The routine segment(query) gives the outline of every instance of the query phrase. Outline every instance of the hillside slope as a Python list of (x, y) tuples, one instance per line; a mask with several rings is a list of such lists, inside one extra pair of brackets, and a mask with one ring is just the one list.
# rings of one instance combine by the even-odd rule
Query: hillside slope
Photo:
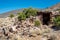
[(4, 18), (10, 15), (11, 14), (17, 15), (16, 14), (23, 11), (23, 9), (20, 9), (11, 11), (1, 14), (0, 13), (0, 18)]
[(60, 9), (60, 3), (58, 3), (54, 5), (48, 8), (48, 9), (53, 10), (55, 10)]

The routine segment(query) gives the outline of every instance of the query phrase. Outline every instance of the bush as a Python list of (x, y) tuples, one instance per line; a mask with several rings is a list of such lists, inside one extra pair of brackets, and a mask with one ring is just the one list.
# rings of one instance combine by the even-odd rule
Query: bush
[(54, 25), (59, 26), (60, 26), (60, 16), (56, 17), (53, 19), (54, 23)]
[(26, 19), (26, 15), (23, 13), (19, 13), (18, 18), (19, 22), (21, 20), (25, 20)]
[(40, 24), (40, 21), (36, 20), (34, 25), (37, 26), (41, 25)]
[(10, 14), (9, 18), (10, 16), (11, 18), (14, 17), (14, 14)]
[(24, 9), (23, 12), (25, 13), (26, 17), (35, 16), (36, 16), (37, 12), (37, 10), (32, 8), (26, 8), (28, 9)]

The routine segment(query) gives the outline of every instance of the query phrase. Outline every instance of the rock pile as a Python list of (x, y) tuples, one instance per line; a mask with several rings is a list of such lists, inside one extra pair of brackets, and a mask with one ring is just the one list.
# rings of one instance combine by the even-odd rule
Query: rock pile
[[(43, 26), (39, 26), (39, 27), (34, 26), (34, 22), (31, 22), (31, 20), (30, 20), (31, 18), (28, 18), (24, 21), (24, 20), (20, 21), (17, 20), (17, 17), (14, 17), (14, 18), (9, 18), (8, 16), (7, 18), (4, 18), (4, 21), (3, 22), (2, 21), (0, 26), (0, 40), (55, 40), (51, 38), (52, 35), (56, 35), (57, 33), (53, 34), (54, 33), (53, 30), (50, 28), (48, 26), (44, 25)], [(36, 20), (36, 18), (33, 18), (34, 20)], [(51, 34), (52, 34), (52, 35)], [(50, 36), (49, 35), (50, 35)], [(59, 39), (58, 39), (59, 40)]]

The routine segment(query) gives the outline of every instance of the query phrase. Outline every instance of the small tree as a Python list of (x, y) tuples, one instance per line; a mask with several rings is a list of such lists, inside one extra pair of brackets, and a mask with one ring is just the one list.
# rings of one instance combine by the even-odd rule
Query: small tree
[(18, 16), (18, 20), (25, 20), (26, 19), (26, 15), (24, 13), (20, 13)]
[(9, 18), (10, 16), (11, 18), (14, 17), (14, 14), (10, 14)]
[(40, 26), (40, 21), (36, 20), (34, 25), (36, 26)]

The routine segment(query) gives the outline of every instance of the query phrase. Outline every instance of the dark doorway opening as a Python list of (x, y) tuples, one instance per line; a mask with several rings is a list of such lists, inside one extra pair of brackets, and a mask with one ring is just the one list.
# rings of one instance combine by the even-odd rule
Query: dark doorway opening
[(43, 25), (48, 25), (50, 21), (50, 13), (43, 13)]

